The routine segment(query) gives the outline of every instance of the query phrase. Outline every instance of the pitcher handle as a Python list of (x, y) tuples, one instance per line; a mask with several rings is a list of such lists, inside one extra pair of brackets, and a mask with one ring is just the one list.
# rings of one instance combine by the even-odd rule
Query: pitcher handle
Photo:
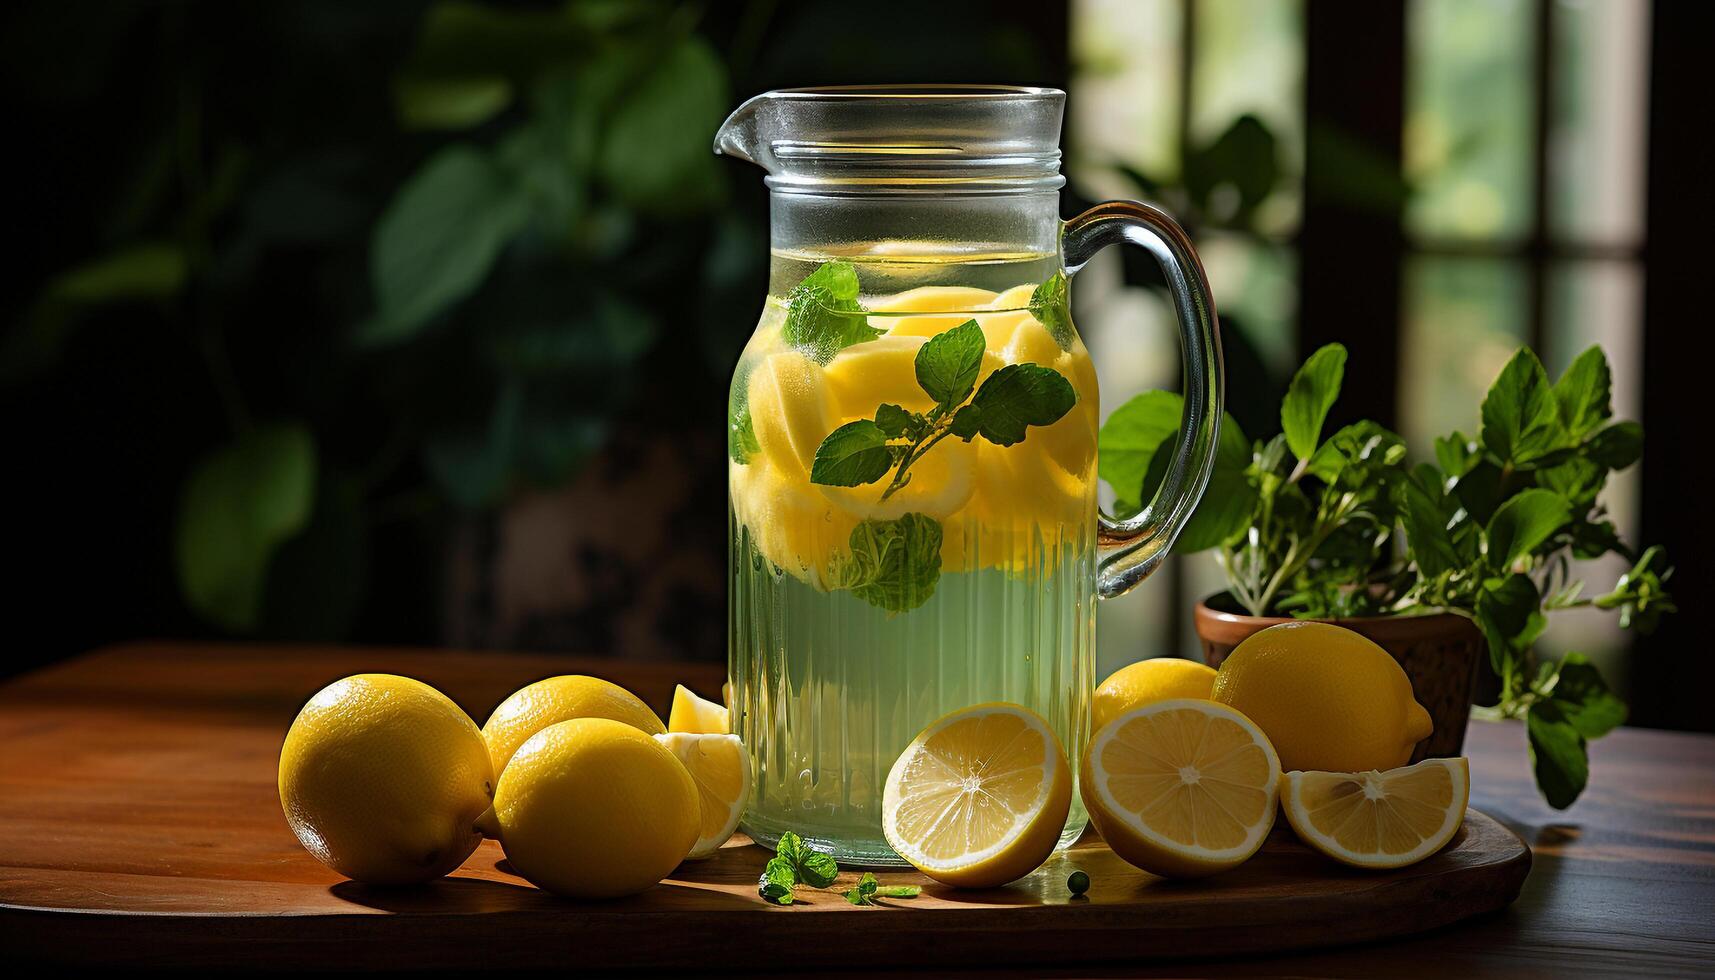
[(1181, 333), (1184, 373), (1183, 414), (1170, 466), (1154, 498), (1135, 517), (1118, 521), (1099, 511), (1098, 594), (1106, 599), (1127, 593), (1156, 569), (1193, 513), (1206, 488), (1215, 460), (1224, 395), (1224, 377), (1215, 307), (1205, 275), (1190, 240), (1181, 227), (1164, 212), (1139, 202), (1117, 201), (1100, 204), (1065, 223), (1061, 243), (1066, 276), (1073, 277), (1099, 249), (1121, 241), (1147, 249), (1160, 264), (1168, 282)]

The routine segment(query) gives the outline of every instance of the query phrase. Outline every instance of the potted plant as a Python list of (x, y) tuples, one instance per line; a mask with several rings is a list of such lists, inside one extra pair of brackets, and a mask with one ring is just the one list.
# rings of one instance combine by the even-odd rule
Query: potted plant
[[(1613, 610), (1622, 626), (1646, 631), (1674, 605), (1663, 584), (1670, 574), (1659, 546), (1637, 553), (1620, 539), (1599, 496), (1609, 474), (1634, 464), (1642, 453), (1642, 429), (1636, 422), (1611, 420), (1610, 371), (1601, 348), (1591, 347), (1552, 385), (1533, 351), (1519, 349), (1491, 386), (1481, 406), (1481, 430), (1475, 440), (1457, 432), (1434, 441), (1432, 458), (1415, 459), (1401, 437), (1370, 420), (1353, 423), (1323, 438), (1324, 422), (1341, 386), (1347, 351), (1331, 344), (1311, 356), (1293, 378), (1281, 408), (1281, 434), (1252, 443), (1230, 416), (1224, 418), (1217, 461), (1205, 499), (1175, 547), (1182, 552), (1212, 549), (1227, 578), (1229, 589), (1198, 604), (1195, 621), (1208, 662), (1215, 667), (1238, 642), (1262, 628), (1291, 618), (1332, 621), (1368, 636), (1398, 659), (1437, 726), (1414, 758), (1459, 754), (1481, 659), (1485, 653), (1500, 687), (1496, 703), (1476, 709), (1482, 717), (1524, 720), (1538, 786), (1555, 808), (1570, 806), (1588, 781), (1586, 743), (1623, 722), (1627, 710), (1586, 657), (1573, 651), (1548, 660), (1533, 649), (1550, 613), (1580, 606)], [(1179, 395), (1149, 391), (1115, 410), (1100, 432), (1100, 473), (1116, 492), (1116, 512), (1135, 512), (1154, 494), (1180, 417)], [(1572, 561), (1612, 553), (1632, 562), (1611, 590), (1591, 595), (1573, 576)]]

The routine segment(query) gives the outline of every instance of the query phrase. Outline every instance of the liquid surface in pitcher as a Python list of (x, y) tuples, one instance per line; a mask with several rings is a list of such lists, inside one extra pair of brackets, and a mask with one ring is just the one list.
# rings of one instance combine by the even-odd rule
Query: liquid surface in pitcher
[[(790, 830), (847, 862), (897, 864), (881, 832), (882, 794), (893, 762), (923, 728), (948, 712), (985, 702), (1016, 702), (1041, 714), (1056, 732), (1075, 771), (1086, 740), (1093, 662), (1098, 397), (1094, 367), (1067, 314), (1057, 255), (975, 250), (944, 251), (884, 242), (838, 255), (775, 255), (770, 293), (760, 324), (739, 361), (729, 403), (730, 649), (734, 729), (751, 753), (756, 787), (743, 826), (768, 845)], [(918, 373), (919, 354), (932, 339), (957, 329), (974, 357), (973, 319), (981, 332), (980, 368), (965, 403), (990, 405), (997, 440), (950, 423), (961, 406), (932, 396)], [(1032, 412), (1032, 405), (977, 394), (991, 377), (1012, 365), (1035, 366), (1006, 375), (1009, 383), (1045, 369), (1063, 377), (1076, 399), (1049, 424), (1002, 425), (1001, 408)], [(870, 482), (848, 453), (839, 470), (817, 471), (817, 452), (836, 429), (868, 419), (887, 432), (886, 474)], [(1076, 838), (1087, 820), (1076, 792), (1062, 844)]]

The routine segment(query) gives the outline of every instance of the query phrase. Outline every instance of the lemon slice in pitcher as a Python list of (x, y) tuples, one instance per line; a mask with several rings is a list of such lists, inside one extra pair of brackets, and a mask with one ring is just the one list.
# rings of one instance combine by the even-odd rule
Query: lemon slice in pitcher
[(942, 718), (921, 732), (894, 764), (884, 787), (882, 814), (884, 835), (895, 852), (925, 874), (953, 886), (994, 887), (1014, 880), (1036, 869), (1052, 852), (1068, 816), (1071, 797), (1071, 775), (1058, 740), (1043, 718), (1016, 704), (993, 703), (966, 708)]
[(1440, 851), (1463, 823), (1469, 796), (1469, 770), (1465, 758), (1435, 758), (1392, 770), (1351, 773), (1294, 770), (1281, 778), (1282, 809), (1295, 832), (1308, 845), (1339, 862), (1362, 868), (1385, 869), (1410, 865)]
[(849, 514), (861, 519), (895, 520), (908, 513), (918, 513), (937, 520), (943, 520), (961, 509), (971, 498), (975, 484), (976, 445), (947, 437), (909, 466), (907, 483), (883, 500), (882, 496), (894, 476), (891, 471), (878, 482), (852, 487), (816, 485), (825, 498)]
[(772, 354), (755, 366), (748, 379), (748, 405), (757, 442), (763, 456), (787, 475), (807, 474), (820, 442), (835, 427), (822, 367), (799, 351), (789, 350)]
[(1120, 715), (1096, 732), (1083, 760), (1081, 791), (1092, 820), (1107, 843), (1121, 858), (1146, 871), (1167, 877), (1198, 877), (1233, 868), (1255, 854), (1274, 825), (1280, 769), (1276, 753), (1259, 727), (1234, 709), (1206, 700), (1174, 699), (1140, 707)]
[(986, 307), (996, 298), (993, 292), (973, 287), (957, 286), (929, 286), (909, 290), (871, 304), (871, 313), (945, 313), (937, 316), (886, 316), (872, 317), (871, 324), (887, 331), (890, 336), (912, 336), (929, 337), (953, 328), (972, 318), (972, 312)]

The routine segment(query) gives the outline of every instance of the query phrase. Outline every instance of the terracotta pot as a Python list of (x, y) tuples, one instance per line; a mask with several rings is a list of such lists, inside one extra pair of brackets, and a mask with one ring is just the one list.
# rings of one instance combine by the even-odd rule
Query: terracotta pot
[[(1431, 757), (1460, 756), (1479, 666), (1487, 651), (1481, 631), (1467, 618), (1453, 614), (1324, 620), (1362, 634), (1386, 650), (1402, 666), (1411, 682), (1416, 699), (1430, 713), (1435, 730), (1415, 748), (1411, 762)], [(1263, 628), (1295, 620), (1285, 617), (1258, 617), (1219, 609), (1225, 593), (1199, 603), (1195, 610), (1195, 627), (1202, 643), (1205, 662), (1216, 668), (1241, 641)]]

